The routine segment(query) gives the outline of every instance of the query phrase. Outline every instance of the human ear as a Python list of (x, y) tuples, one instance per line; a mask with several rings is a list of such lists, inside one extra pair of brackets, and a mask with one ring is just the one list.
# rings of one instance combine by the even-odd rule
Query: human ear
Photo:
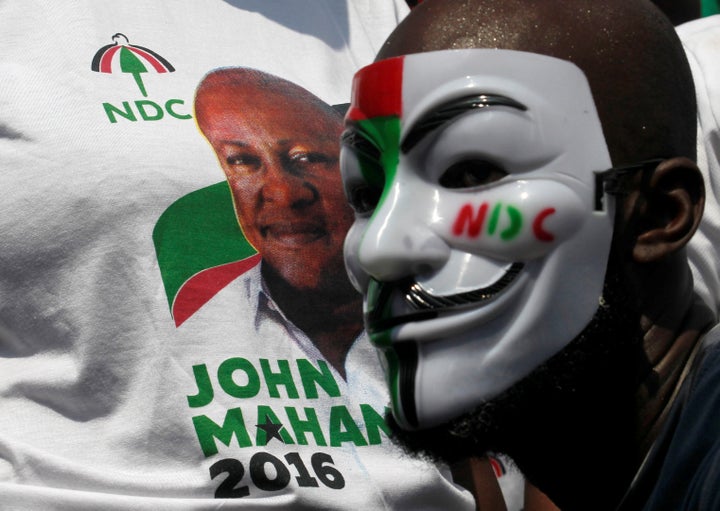
[(705, 199), (705, 190), (702, 175), (694, 162), (683, 156), (662, 161), (652, 173), (647, 186), (639, 192), (644, 205), (637, 214), (641, 216), (639, 223), (642, 227), (639, 231), (632, 250), (633, 259), (637, 262), (644, 263), (656, 261), (684, 247), (693, 235), (701, 220)]

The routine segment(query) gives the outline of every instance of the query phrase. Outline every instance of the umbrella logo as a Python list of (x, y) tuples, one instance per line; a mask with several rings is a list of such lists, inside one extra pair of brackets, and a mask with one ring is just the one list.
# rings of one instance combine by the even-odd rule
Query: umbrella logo
[(132, 75), (143, 96), (147, 97), (146, 89), (142, 79), (142, 74), (147, 73), (149, 68), (153, 69), (158, 73), (175, 72), (174, 67), (164, 58), (152, 50), (141, 46), (129, 44), (128, 38), (124, 34), (118, 33), (112, 36), (113, 43), (99, 49), (93, 58), (91, 66), (92, 71), (104, 73), (113, 73), (118, 71)]

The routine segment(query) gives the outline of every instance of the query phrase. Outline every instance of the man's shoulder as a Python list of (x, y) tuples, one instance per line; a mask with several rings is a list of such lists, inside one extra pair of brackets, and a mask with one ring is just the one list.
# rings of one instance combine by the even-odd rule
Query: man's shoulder
[(644, 508), (645, 511), (665, 509), (692, 509), (702, 511), (720, 509), (720, 457), (720, 380), (720, 326), (716, 326), (703, 337), (702, 351), (678, 397), (664, 433), (659, 441), (661, 454), (657, 456), (659, 468), (653, 490)]
[[(720, 419), (720, 324), (715, 324), (702, 338), (698, 359), (691, 369), (688, 382), (689, 388), (686, 400), (688, 404), (692, 404), (698, 408), (710, 408)], [(713, 403), (719, 405), (713, 407)], [(717, 436), (720, 441), (720, 435)]]

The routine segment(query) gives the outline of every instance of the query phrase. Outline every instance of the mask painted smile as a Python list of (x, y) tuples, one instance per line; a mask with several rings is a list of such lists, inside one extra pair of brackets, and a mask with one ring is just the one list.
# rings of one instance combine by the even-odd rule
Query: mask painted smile
[[(392, 328), (406, 323), (430, 320), (435, 318), (444, 313), (450, 313), (476, 307), (480, 307), (492, 301), (511, 285), (523, 268), (525, 264), (517, 262), (510, 265), (502, 276), (493, 284), (469, 291), (448, 295), (439, 295), (425, 289), (422, 284), (411, 278), (392, 283), (383, 283), (374, 281), (373, 285), (377, 287), (378, 298), (372, 310), (368, 311), (366, 322), (366, 326), (370, 334), (388, 330)], [(382, 311), (390, 310), (390, 304), (395, 296), (402, 296), (404, 304), (414, 311), (391, 317), (385, 317)]]

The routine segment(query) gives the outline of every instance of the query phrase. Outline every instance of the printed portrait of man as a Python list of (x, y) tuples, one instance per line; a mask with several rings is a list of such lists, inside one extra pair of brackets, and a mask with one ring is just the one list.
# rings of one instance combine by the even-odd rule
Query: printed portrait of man
[(260, 274), (260, 299), (276, 306), (283, 318), (303, 332), (322, 355), (340, 374), (344, 374), (344, 359), (351, 345), (362, 331), (360, 298), (347, 281), (342, 255), (344, 235), (352, 222), (352, 212), (345, 202), (340, 180), (338, 142), (342, 128), (342, 114), (304, 89), (288, 81), (257, 70), (242, 68), (223, 68), (209, 73), (197, 88), (195, 105), (197, 125), (214, 150), (228, 183), (237, 220), (244, 236), (258, 252), (262, 261), (254, 271)]

